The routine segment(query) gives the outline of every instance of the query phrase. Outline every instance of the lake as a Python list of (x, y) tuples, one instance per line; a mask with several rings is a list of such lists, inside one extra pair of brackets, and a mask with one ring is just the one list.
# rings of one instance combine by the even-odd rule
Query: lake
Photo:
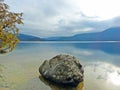
[(43, 80), (40, 76), (38, 69), (41, 64), (44, 60), (46, 60), (50, 59), (56, 55), (61, 54), (66, 54), (73, 55), (79, 59), (84, 68), (84, 85), (83, 90), (120, 90), (120, 42), (58, 42), (51, 42), (53, 43), (47, 42), (35, 42), (37, 43), (31, 42), (25, 42), (18, 44), (18, 45), (14, 51), (10, 53), (2, 55), (0, 55), (0, 90), (70, 90), (70, 87), (69, 89), (64, 87), (56, 86), (50, 83)]

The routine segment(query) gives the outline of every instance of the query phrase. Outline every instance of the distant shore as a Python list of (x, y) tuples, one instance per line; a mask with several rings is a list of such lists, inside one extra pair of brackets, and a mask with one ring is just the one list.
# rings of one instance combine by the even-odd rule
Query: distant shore
[(20, 43), (120, 43), (120, 41), (20, 41)]

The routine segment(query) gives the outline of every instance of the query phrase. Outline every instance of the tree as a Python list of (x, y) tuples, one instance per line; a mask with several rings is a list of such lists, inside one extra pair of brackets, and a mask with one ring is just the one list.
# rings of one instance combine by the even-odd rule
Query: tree
[(18, 24), (23, 24), (22, 20), (21, 16), (22, 18), (22, 13), (18, 13), (10, 12), (9, 10), (9, 6), (6, 4), (0, 1), (0, 54), (3, 53), (10, 52), (14, 49), (16, 45), (19, 41), (19, 39), (17, 37), (19, 30), (17, 27)]

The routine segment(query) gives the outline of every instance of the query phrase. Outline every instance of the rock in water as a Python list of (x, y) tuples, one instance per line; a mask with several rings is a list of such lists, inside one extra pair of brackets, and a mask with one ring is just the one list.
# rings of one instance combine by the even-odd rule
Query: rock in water
[(83, 81), (83, 75), (84, 71), (81, 64), (80, 64), (79, 60), (77, 60), (74, 56), (66, 55), (58, 55), (54, 57), (48, 61), (47, 60), (43, 62), (44, 63), (40, 66), (39, 71), (42, 76), (46, 79), (50, 81), (52, 81), (58, 84), (60, 84), (70, 86), (76, 86), (81, 82)]

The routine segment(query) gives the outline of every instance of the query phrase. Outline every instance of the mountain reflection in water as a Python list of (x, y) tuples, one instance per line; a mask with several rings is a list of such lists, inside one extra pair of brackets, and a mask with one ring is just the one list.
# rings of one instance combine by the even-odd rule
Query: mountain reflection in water
[(85, 43), (77, 44), (73, 44), (74, 47), (79, 48), (85, 49), (96, 50), (100, 50), (106, 53), (111, 54), (115, 54), (120, 55), (120, 43), (118, 42), (114, 43), (91, 43), (87, 44)]

